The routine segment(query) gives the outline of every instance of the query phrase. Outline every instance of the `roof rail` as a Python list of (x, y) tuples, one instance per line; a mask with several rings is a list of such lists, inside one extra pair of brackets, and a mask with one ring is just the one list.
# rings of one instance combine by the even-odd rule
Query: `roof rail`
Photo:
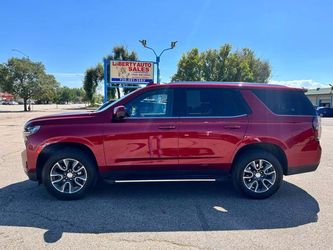
[(206, 84), (231, 84), (251, 85), (264, 85), (262, 86), (271, 85), (278, 86), (282, 86), (284, 85), (273, 84), (265, 83), (247, 82), (229, 82), (207, 81), (177, 81), (175, 82), (170, 82), (173, 84), (194, 84), (196, 83), (201, 84), (199, 83)]

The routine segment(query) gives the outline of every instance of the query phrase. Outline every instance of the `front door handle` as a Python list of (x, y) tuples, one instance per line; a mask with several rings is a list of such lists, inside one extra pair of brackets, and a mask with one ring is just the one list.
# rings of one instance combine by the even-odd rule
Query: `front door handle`
[(223, 127), (226, 129), (239, 129), (242, 127), (238, 125), (227, 125)]
[(177, 127), (174, 125), (161, 125), (163, 126), (159, 126), (158, 129), (169, 130), (174, 129)]

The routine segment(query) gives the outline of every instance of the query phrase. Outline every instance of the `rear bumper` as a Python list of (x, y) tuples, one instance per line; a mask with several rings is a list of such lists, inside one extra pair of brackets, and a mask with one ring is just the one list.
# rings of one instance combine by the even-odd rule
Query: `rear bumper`
[(309, 172), (315, 171), (318, 168), (319, 164), (319, 163), (314, 165), (310, 165), (295, 167), (289, 167), (286, 175), (291, 175), (304, 173)]
[(295, 148), (292, 152), (288, 152), (287, 156), (288, 162), (288, 168), (285, 174), (288, 175), (300, 174), (303, 173), (315, 171), (318, 167), (319, 166), (321, 157), (322, 151), (320, 144), (320, 142), (316, 140), (310, 140), (304, 147), (303, 145), (299, 148), (295, 147)]

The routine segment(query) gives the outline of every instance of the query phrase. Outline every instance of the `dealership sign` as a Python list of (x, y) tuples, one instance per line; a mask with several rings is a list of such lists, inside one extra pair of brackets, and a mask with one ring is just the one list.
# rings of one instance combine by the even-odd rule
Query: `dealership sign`
[(110, 61), (110, 83), (128, 83), (145, 84), (150, 83), (154, 81), (154, 62), (132, 61)]

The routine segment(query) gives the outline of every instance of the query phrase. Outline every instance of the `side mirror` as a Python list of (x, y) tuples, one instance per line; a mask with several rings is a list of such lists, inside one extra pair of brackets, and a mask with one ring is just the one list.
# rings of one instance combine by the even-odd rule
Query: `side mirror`
[(113, 115), (113, 119), (117, 120), (121, 120), (125, 118), (127, 115), (126, 111), (124, 106), (118, 106), (114, 108)]

